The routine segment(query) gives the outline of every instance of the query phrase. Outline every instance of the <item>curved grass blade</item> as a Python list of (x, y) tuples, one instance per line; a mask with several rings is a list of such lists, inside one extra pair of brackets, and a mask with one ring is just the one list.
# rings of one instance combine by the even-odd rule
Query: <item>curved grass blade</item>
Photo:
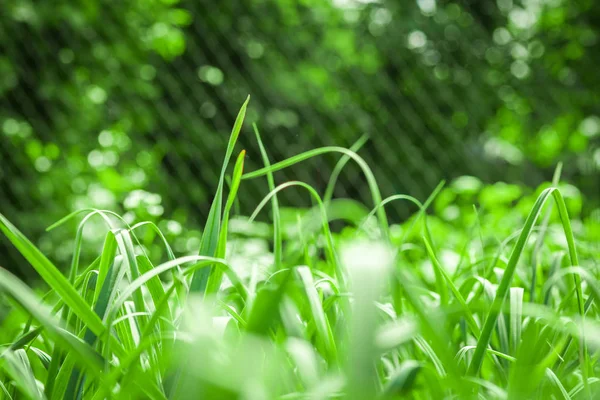
[[(100, 215), (109, 227), (112, 228), (112, 223), (106, 213), (100, 210), (93, 210), (86, 215), (79, 224), (76, 232), (73, 255), (69, 275), (69, 282), (74, 283), (78, 275), (79, 263), (83, 237), (83, 231), (88, 221), (96, 214)], [(82, 383), (84, 378), (80, 373), (79, 368), (73, 368), (69, 380), (64, 396), (65, 399), (75, 399), (81, 397)], [(92, 345), (97, 336), (91, 331), (86, 329), (84, 340), (88, 344)], [(51, 364), (53, 372), (58, 366), (57, 362), (63, 357), (57, 348), (52, 357), (57, 361)], [(70, 218), (77, 214), (73, 213), (47, 229), (49, 230), (65, 222)], [(52, 393), (54, 376), (49, 374), (49, 379), (47, 393)], [(62, 315), (63, 320), (69, 320), (68, 316), (70, 312), (68, 308), (64, 308)], [(100, 291), (95, 291), (94, 296)]]
[[(336, 164), (332, 172), (328, 181), (327, 186), (324, 193), (323, 198), (324, 203), (327, 204), (332, 200), (334, 189), (340, 174), (343, 169), (348, 162), (351, 158), (347, 155), (344, 155)], [(369, 134), (364, 134), (348, 149), (356, 154), (366, 143), (369, 139)], [(266, 167), (269, 166), (265, 164)]]
[[(587, 385), (589, 386), (594, 385), (594, 392), (597, 398), (597, 396), (600, 392), (600, 378), (594, 377), (590, 377), (588, 380)], [(585, 386), (583, 382), (580, 382), (571, 389), (568, 394), (573, 398), (577, 398), (578, 395), (584, 390), (584, 386)]]
[[(399, 194), (390, 196), (385, 199), (372, 210), (364, 220), (365, 222), (375, 214), (377, 209), (397, 200), (406, 200), (418, 206), (419, 210), (416, 215), (412, 218), (412, 222), (408, 229), (404, 231), (401, 241), (401, 243), (404, 243), (407, 237), (411, 234), (414, 227), (421, 217), (422, 218), (426, 211), (445, 185), (446, 181), (442, 180), (436, 187), (424, 203), (422, 203), (414, 197), (409, 195)], [(362, 225), (358, 228), (362, 230)]]
[(472, 329), (474, 327), (478, 330), (477, 326), (472, 319), (472, 314), (470, 318), (469, 317), (470, 312), (462, 296), (451, 280), (443, 266), (442, 267), (435, 255), (431, 244), (429, 235), (425, 234), (423, 237), (427, 252), (432, 263), (434, 270), (437, 292), (440, 296), (440, 303), (444, 308), (448, 303), (448, 292), (446, 282), (461, 305), (466, 313), (467, 319)]
[[(172, 260), (177, 259), (171, 248), (165, 236), (156, 224), (150, 221), (145, 221), (136, 224), (130, 228), (130, 231), (134, 231), (136, 229), (147, 225), (158, 235), (166, 251), (168, 260)], [(189, 287), (188, 282), (179, 280), (179, 282), (183, 284), (182, 287), (181, 292), (176, 292), (177, 297), (177, 301), (184, 301), (184, 296), (182, 296), (182, 293), (186, 293), (189, 291)], [(171, 276), (174, 281), (178, 279), (178, 275), (182, 276), (181, 268), (177, 268), (171, 272)], [(165, 311), (170, 315), (172, 309), (168, 308)], [(145, 257), (149, 262), (149, 257), (143, 252)], [(168, 316), (169, 320), (171, 318)]]
[[(376, 206), (382, 202), (382, 199), (377, 182), (370, 168), (363, 159), (354, 152), (342, 147), (329, 146), (308, 151), (271, 165), (243, 175), (242, 179), (251, 179), (265, 175), (269, 172), (274, 172), (296, 164), (303, 161), (323, 154), (332, 153), (340, 153), (349, 157), (357, 163), (365, 175), (371, 194), (374, 206)], [(389, 237), (389, 230), (387, 217), (384, 208), (378, 208), (377, 213), (379, 223), (385, 237)]]
[[(309, 192), (311, 196), (316, 202), (319, 208), (321, 215), (322, 228), (326, 239), (325, 252), (329, 263), (335, 266), (335, 270), (337, 274), (337, 278), (339, 282), (344, 282), (344, 275), (340, 268), (334, 249), (333, 238), (329, 227), (327, 214), (325, 206), (315, 189), (311, 186), (303, 182), (297, 181), (291, 181), (280, 185), (264, 197), (250, 217), (248, 221), (252, 222), (271, 198), (281, 191), (289, 187), (298, 186), (304, 188)], [(342, 283), (339, 287), (345, 287)]]
[(78, 215), (85, 212), (92, 213), (98, 213), (105, 221), (107, 225), (110, 229), (114, 229), (118, 228), (114, 226), (108, 215), (115, 217), (120, 220), (123, 220), (118, 214), (112, 211), (108, 210), (104, 210), (93, 208), (84, 208), (75, 211), (67, 215), (51, 225), (46, 228), (47, 232), (52, 230), (62, 225), (68, 221), (72, 219)]

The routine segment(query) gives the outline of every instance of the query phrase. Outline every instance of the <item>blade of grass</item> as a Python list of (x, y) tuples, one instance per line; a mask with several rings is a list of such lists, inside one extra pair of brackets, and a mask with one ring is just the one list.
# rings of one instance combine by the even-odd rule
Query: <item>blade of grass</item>
[(85, 301), (61, 273), (24, 235), (0, 213), (0, 229), (19, 251), (30, 263), (48, 285), (62, 298), (65, 303), (85, 325), (97, 335), (101, 335), (105, 328), (100, 319), (91, 309)]
[(467, 320), (472, 330), (474, 327), (478, 330), (477, 325), (472, 325), (473, 319), (471, 322), (472, 315), (470, 319), (468, 316), (470, 312), (458, 290), (454, 285), (451, 279), (444, 268), (439, 262), (436, 257), (430, 242), (430, 235), (427, 232), (423, 237), (427, 252), (432, 263), (434, 271), (437, 292), (440, 297), (440, 305), (445, 308), (448, 304), (448, 285), (450, 288), (462, 307), (466, 314)]
[[(230, 212), (236, 198), (240, 184), (243, 171), (244, 161), (246, 154), (244, 149), (239, 155), (236, 161), (232, 177), (230, 190), (228, 196), (224, 210), (223, 215), (217, 248), (215, 256), (218, 258), (225, 258), (226, 254), (226, 248), (228, 231), (228, 227)], [(213, 294), (217, 292), (221, 285), (223, 274), (222, 268), (212, 266), (206, 290), (206, 294)]]
[[(15, 350), (20, 349), (28, 345), (36, 339), (43, 330), (43, 327), (38, 327), (34, 329), (21, 335), (18, 339), (11, 343), (7, 350)], [(0, 356), (1, 357), (2, 352)]]
[[(276, 194), (271, 198), (273, 226), (273, 241), (274, 263), (275, 270), (279, 270), (281, 268), (282, 258), (282, 243), (281, 220), (278, 200)], [(270, 168), (271, 164), (261, 138), (257, 125), (253, 123), (253, 127), (263, 162), (266, 168)], [(272, 171), (266, 173), (269, 191), (273, 192), (275, 189), (275, 183)]]
[[(481, 336), (478, 342), (469, 370), (472, 375), (478, 374), (482, 363), (485, 350), (490, 344), (492, 332), (496, 324), (497, 319), (508, 292), (517, 264), (524, 250), (527, 240), (542, 209), (547, 199), (552, 195), (557, 205), (568, 247), (572, 266), (579, 264), (572, 231), (566, 207), (560, 191), (555, 188), (548, 188), (542, 192), (536, 201), (514, 246), (492, 305), (486, 317)], [(580, 341), (580, 364), (586, 380), (587, 378), (587, 352), (585, 348), (585, 340)], [(578, 308), (581, 316), (585, 315), (580, 277), (577, 276), (575, 285), (578, 299)]]
[[(242, 126), (250, 96), (246, 100), (243, 104), (238, 114), (228, 142), (226, 153), (222, 167), (216, 194), (210, 209), (208, 217), (202, 235), (199, 255), (206, 256), (214, 256), (216, 252), (220, 235), (219, 234), (221, 226), (221, 214), (223, 194), (223, 189), (227, 167)], [(210, 273), (210, 269), (200, 269), (192, 278), (190, 289), (191, 292), (205, 292)]]
[[(323, 196), (323, 200), (326, 205), (332, 200), (334, 189), (340, 174), (343, 169), (351, 158), (347, 155), (344, 155), (336, 164), (329, 179)], [(348, 149), (356, 154), (366, 143), (369, 139), (369, 134), (364, 134)], [(264, 167), (269, 167), (266, 163)]]
[(324, 204), (315, 189), (311, 186), (303, 182), (295, 181), (291, 181), (280, 185), (264, 197), (250, 217), (248, 221), (252, 222), (272, 197), (284, 189), (296, 186), (306, 189), (317, 204), (320, 210), (323, 233), (326, 241), (325, 252), (329, 264), (334, 266), (338, 281), (340, 283), (340, 287), (346, 287), (343, 285), (344, 279), (344, 275), (337, 260), (332, 234), (329, 227), (327, 213)]
[[(130, 231), (122, 228), (116, 235), (116, 239), (119, 252), (123, 257), (124, 267), (129, 273), (132, 281), (136, 279), (140, 276), (139, 268)], [(142, 291), (137, 291), (131, 294), (137, 311), (142, 311), (146, 308)], [(142, 318), (140, 322), (144, 323), (144, 318)], [(141, 328), (143, 328), (142, 324)]]
[[(265, 175), (270, 172), (274, 172), (291, 166), (303, 161), (323, 154), (332, 153), (340, 153), (353, 159), (358, 164), (366, 178), (371, 194), (374, 206), (376, 206), (382, 202), (382, 199), (377, 182), (370, 168), (363, 159), (354, 152), (342, 147), (329, 146), (316, 149), (305, 152), (274, 164), (269, 167), (265, 167), (260, 169), (243, 175), (242, 179), (253, 179)], [(389, 230), (387, 217), (384, 208), (379, 208), (377, 211), (378, 220), (384, 236), (389, 238)]]
[[(488, 347), (487, 352), (490, 354), (494, 355), (511, 362), (515, 362), (516, 358), (512, 356), (506, 354), (499, 351), (494, 350)], [(475, 346), (464, 346), (457, 354), (456, 359), (460, 361), (464, 360), (468, 351), (473, 350), (477, 347)]]
[(309, 304), (310, 311), (320, 339), (324, 346), (324, 353), (325, 359), (335, 363), (337, 360), (337, 350), (334, 337), (326, 315), (323, 310), (322, 304), (314, 284), (313, 276), (309, 267), (305, 266), (300, 266), (296, 268), (296, 272), (300, 280)]
[(189, 274), (194, 272), (199, 269), (213, 264), (221, 266), (227, 269), (232, 282), (239, 280), (228, 266), (225, 260), (213, 257), (199, 256), (185, 256), (164, 263), (150, 270), (139, 276), (120, 292), (117, 298), (111, 302), (108, 313), (111, 317), (112, 322), (119, 309), (127, 300), (131, 296), (135, 293), (142, 287), (147, 284), (149, 280), (171, 269), (176, 268), (182, 264), (189, 262), (196, 262), (193, 266), (184, 269), (184, 273)]
[(418, 375), (421, 369), (421, 365), (418, 361), (412, 360), (405, 360), (400, 365), (390, 378), (383, 389), (381, 397), (384, 398), (394, 398), (410, 391), (413, 386)]
[[(536, 244), (531, 256), (532, 274), (532, 278), (530, 288), (530, 302), (535, 302), (535, 288), (536, 288), (539, 258), (539, 254), (542, 248), (549, 224), (552, 211), (552, 203), (547, 208), (547, 209), (540, 227), (540, 231), (537, 240)], [(554, 172), (552, 182), (552, 187), (557, 187), (559, 183), (562, 170), (562, 162), (559, 162)]]
[(570, 400), (571, 397), (566, 390), (562, 384), (559, 379), (555, 374), (550, 368), (546, 368), (545, 372), (546, 376), (549, 380), (554, 390), (554, 396), (558, 399)]
[(79, 364), (92, 374), (97, 377), (101, 376), (101, 365), (99, 355), (95, 352), (85, 343), (62, 328), (52, 315), (50, 310), (43, 304), (39, 302), (35, 293), (22, 282), (4, 269), (0, 268), (0, 291), (7, 293), (13, 298), (28, 312), (38, 321), (42, 324), (50, 336), (65, 350), (67, 350), (75, 356)]
[[(145, 285), (152, 299), (155, 309), (157, 305), (161, 300), (165, 294), (165, 292), (163, 284), (158, 276), (154, 276), (154, 277), (148, 280)], [(150, 271), (154, 269), (154, 267), (146, 256), (139, 255), (141, 256), (137, 256), (138, 265), (140, 269), (141, 276)], [(168, 307), (165, 310), (166, 318), (168, 321), (172, 321), (171, 313)]]
[(2, 393), (5, 397), (6, 395), (6, 399), (13, 400), (13, 398), (2, 381), (1, 379), (0, 381), (0, 393)]
[(25, 396), (31, 399), (44, 399), (36, 383), (35, 375), (33, 371), (25, 350), (21, 349), (16, 350), (8, 350), (3, 353), (0, 359), (0, 367), (2, 367), (14, 381), (17, 387)]
[(472, 312), (459, 290), (455, 285), (451, 278), (447, 273), (445, 269), (441, 266), (434, 253), (429, 240), (429, 235), (424, 235), (423, 239), (427, 252), (434, 267), (443, 278), (445, 282), (440, 283), (444, 286), (448, 286), (462, 309), (468, 325), (476, 340), (480, 335), (480, 329), (476, 321)]
[(516, 354), (517, 349), (521, 341), (522, 316), (523, 300), (523, 296), (524, 292), (523, 288), (518, 287), (510, 288), (510, 348), (513, 354)]
[[(151, 230), (159, 236), (166, 252), (169, 260), (172, 260), (176, 258), (165, 236), (156, 224), (150, 221), (145, 221), (136, 224), (130, 228), (131, 233), (135, 230), (144, 226), (148, 226)], [(175, 273), (181, 273), (181, 269), (176, 269), (178, 270), (172, 272), (173, 279), (175, 279)], [(149, 257), (145, 254), (146, 258)]]
[(318, 360), (318, 356), (315, 352), (313, 346), (308, 342), (295, 337), (287, 337), (285, 344), (285, 348), (296, 368), (297, 368), (300, 379), (304, 386), (308, 388), (315, 386), (319, 381), (320, 370)]
[(348, 303), (343, 306), (344, 314), (347, 318), (347, 338), (343, 345), (348, 351), (345, 368), (348, 382), (346, 389), (348, 399), (373, 399), (379, 390), (376, 358), (378, 353), (376, 339), (379, 314), (378, 316), (376, 303), (386, 291), (388, 281), (393, 270), (396, 252), (387, 242), (377, 242), (360, 239), (346, 244), (340, 250), (341, 261), (349, 276), (349, 286), (353, 299), (352, 303)]

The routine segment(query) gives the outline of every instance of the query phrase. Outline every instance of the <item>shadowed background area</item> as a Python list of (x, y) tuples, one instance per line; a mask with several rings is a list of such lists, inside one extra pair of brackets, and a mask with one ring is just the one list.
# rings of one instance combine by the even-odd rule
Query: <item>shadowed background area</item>
[[(600, 76), (596, 68), (600, 61), (600, 6), (594, 1), (534, 0), (463, 1), (283, 0), (144, 0), (117, 2), (102, 0), (37, 2), (24, 0), (4, 0), (0, 9), (0, 210), (60, 265), (68, 264), (74, 227), (45, 234), (44, 228), (71, 212), (89, 206), (118, 211), (131, 221), (160, 220), (164, 231), (177, 237), (175, 250), (195, 249), (212, 198), (229, 133), (241, 102), (250, 94), (251, 100), (240, 143), (248, 152), (246, 171), (263, 166), (249, 123), (257, 122), (273, 162), (325, 144), (349, 147), (366, 132), (371, 138), (359, 152), (372, 167), (384, 194), (407, 193), (424, 200), (440, 180), (471, 174), (488, 183), (500, 180), (534, 186), (550, 178), (557, 161), (564, 161), (563, 178), (578, 187), (586, 198), (584, 213), (597, 208), (600, 158)], [(323, 191), (337, 158), (326, 156), (275, 175), (279, 182), (298, 178)], [(366, 183), (358, 168), (350, 164), (341, 174), (335, 197), (352, 197), (371, 204)], [(248, 214), (267, 192), (267, 185), (259, 179), (246, 186), (240, 200), (241, 213)], [(10, 268), (19, 257), (5, 240), (0, 245), (0, 265)], [(292, 206), (308, 205), (310, 198), (292, 191), (282, 193), (281, 203)], [(397, 209), (390, 214), (398, 220), (414, 209)]]

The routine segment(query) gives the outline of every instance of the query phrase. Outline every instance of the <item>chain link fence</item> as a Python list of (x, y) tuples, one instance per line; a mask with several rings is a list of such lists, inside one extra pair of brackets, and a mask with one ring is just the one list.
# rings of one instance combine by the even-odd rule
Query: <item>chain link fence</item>
[[(350, 146), (366, 132), (371, 138), (359, 152), (373, 169), (384, 194), (409, 193), (423, 200), (440, 180), (468, 174), (486, 181), (505, 180), (534, 185), (550, 177), (557, 160), (566, 161), (565, 175), (593, 196), (598, 177), (600, 119), (596, 116), (600, 84), (593, 68), (598, 58), (596, 6), (580, 3), (570, 8), (561, 1), (456, 1), (286, 0), (186, 1), (142, 0), (118, 3), (100, 0), (86, 2), (5, 0), (0, 17), (0, 210), (58, 261), (67, 262), (69, 233), (44, 233), (44, 227), (70, 212), (85, 207), (109, 208), (137, 218), (167, 219), (197, 231), (207, 214), (229, 132), (241, 103), (249, 93), (252, 99), (239, 147), (248, 149), (247, 171), (261, 167), (258, 148), (249, 123), (257, 122), (272, 162), (324, 145)], [(337, 158), (326, 156), (276, 174), (277, 181), (299, 179), (324, 189)], [(369, 204), (370, 195), (359, 168), (349, 165), (342, 173), (334, 195), (359, 199)], [(242, 186), (241, 212), (248, 213), (268, 191), (263, 181)], [(294, 206), (309, 204), (298, 192), (283, 192), (282, 203)], [(18, 263), (18, 257), (9, 248), (1, 247), (0, 265)], [(395, 210), (394, 219), (412, 210)]]

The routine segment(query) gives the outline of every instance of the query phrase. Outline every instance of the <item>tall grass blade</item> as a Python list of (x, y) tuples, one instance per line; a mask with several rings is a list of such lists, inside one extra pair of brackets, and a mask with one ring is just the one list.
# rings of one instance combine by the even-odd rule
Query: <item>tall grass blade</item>
[[(224, 209), (220, 232), (219, 233), (219, 240), (215, 256), (218, 258), (225, 258), (230, 213), (237, 195), (240, 184), (243, 171), (244, 161), (246, 154), (244, 149), (239, 155), (235, 164), (231, 182), (231, 185), (226, 204)], [(207, 285), (206, 294), (213, 294), (217, 292), (221, 285), (223, 274), (222, 268), (212, 267)]]
[[(278, 200), (276, 195), (274, 195), (271, 200), (272, 208), (273, 230), (273, 242), (274, 264), (275, 269), (278, 270), (281, 268), (282, 258), (282, 243), (281, 220)], [(263, 162), (266, 168), (270, 168), (271, 164), (267, 153), (264, 146), (258, 129), (255, 123), (253, 127), (255, 133)], [(269, 191), (272, 192), (275, 190), (275, 183), (272, 171), (267, 171), (267, 179)]]
[[(208, 217), (202, 235), (201, 243), (199, 251), (199, 255), (208, 256), (215, 256), (220, 235), (223, 192), (226, 171), (243, 123), (250, 96), (248, 97), (240, 109), (230, 136), (221, 172), (216, 194), (210, 209)], [(192, 278), (190, 289), (191, 292), (205, 292), (210, 273), (210, 269), (200, 269)]]
[[(574, 242), (573, 234), (565, 204), (559, 190), (555, 188), (548, 188), (541, 193), (530, 212), (513, 249), (491, 307), (483, 326), (482, 333), (469, 368), (471, 374), (475, 375), (479, 373), (486, 347), (490, 344), (491, 336), (501, 309), (509, 290), (512, 279), (519, 260), (524, 250), (528, 238), (547, 199), (552, 195), (557, 205), (568, 247), (571, 264), (575, 266), (579, 264)], [(580, 276), (576, 274), (576, 290), (580, 315), (585, 315)], [(582, 337), (581, 346), (580, 361), (583, 372), (587, 370), (587, 351), (585, 351), (585, 342)], [(587, 373), (584, 372), (584, 378), (587, 379)]]

